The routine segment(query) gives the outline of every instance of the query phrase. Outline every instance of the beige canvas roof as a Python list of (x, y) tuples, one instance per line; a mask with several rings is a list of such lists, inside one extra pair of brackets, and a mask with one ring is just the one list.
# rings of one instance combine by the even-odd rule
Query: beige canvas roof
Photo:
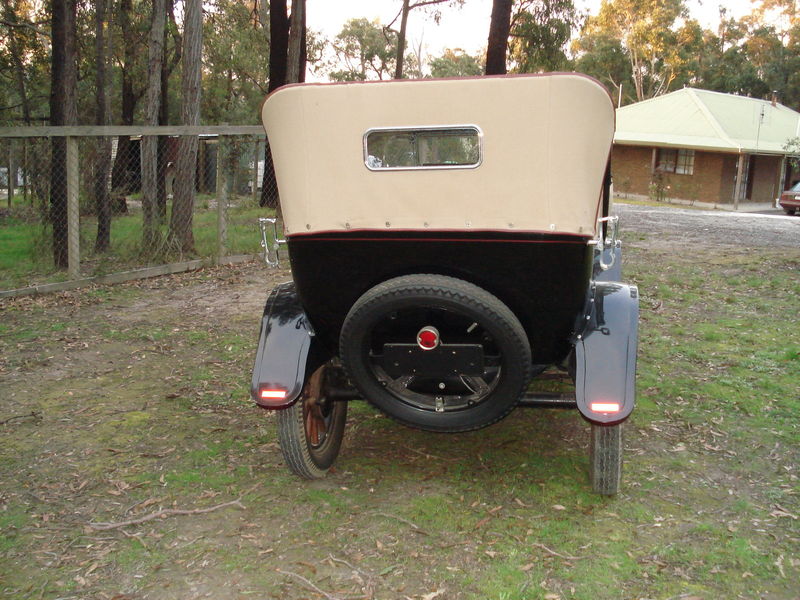
[[(271, 145), (287, 234), (350, 229), (477, 230), (536, 231), (594, 235), (600, 194), (614, 128), (613, 106), (605, 88), (591, 78), (573, 74), (549, 75), (287, 86), (271, 94), (264, 103), (262, 117)], [(371, 171), (365, 164), (363, 141), (365, 133), (372, 128), (458, 126), (475, 125), (482, 134), (483, 158), (477, 168), (386, 171)]]
[(784, 146), (790, 138), (800, 135), (800, 114), (778, 103), (774, 107), (770, 101), (691, 88), (685, 88), (668, 94), (620, 108), (617, 112), (617, 128), (614, 140), (617, 144), (671, 147), (738, 153), (785, 154)]

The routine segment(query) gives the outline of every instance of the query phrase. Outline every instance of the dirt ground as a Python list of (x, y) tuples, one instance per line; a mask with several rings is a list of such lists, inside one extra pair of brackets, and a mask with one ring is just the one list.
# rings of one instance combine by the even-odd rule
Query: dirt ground
[(664, 206), (647, 206), (618, 203), (615, 208), (626, 228), (644, 234), (663, 237), (671, 243), (686, 244), (682, 251), (689, 251), (694, 244), (764, 248), (786, 248), (797, 249), (800, 245), (800, 216), (789, 216), (782, 213), (765, 214), (702, 210)]
[[(454, 436), (432, 435), (402, 428), (360, 403), (353, 403), (341, 458), (330, 477), (309, 484), (287, 473), (276, 440), (274, 416), (253, 407), (247, 392), (261, 313), (268, 291), (291, 274), (250, 264), (113, 286), (3, 302), (0, 313), (0, 596), (12, 598), (215, 598), (411, 598), (421, 600), (460, 598), (705, 598), (764, 598), (788, 600), (800, 597), (797, 419), (781, 403), (792, 384), (782, 380), (765, 393), (780, 418), (772, 428), (738, 405), (725, 414), (689, 405), (690, 392), (658, 387), (672, 375), (655, 350), (644, 350), (643, 404), (627, 431), (626, 489), (615, 499), (593, 497), (586, 481), (587, 426), (571, 411), (519, 411), (492, 429)], [(681, 249), (681, 238), (644, 232), (630, 244), (636, 280)], [(644, 334), (663, 336), (682, 310), (677, 301), (647, 293), (643, 297)], [(763, 263), (786, 274), (775, 294), (796, 290), (800, 254), (794, 247), (789, 262), (773, 253)], [(725, 369), (725, 362), (706, 355), (704, 370)], [(717, 258), (721, 249), (708, 241), (698, 251)], [(739, 275), (735, 261), (723, 267), (731, 277)], [(762, 427), (757, 435), (747, 430), (748, 418)], [(747, 260), (747, 252), (728, 248), (724, 252)], [(797, 331), (796, 313), (787, 325)]]

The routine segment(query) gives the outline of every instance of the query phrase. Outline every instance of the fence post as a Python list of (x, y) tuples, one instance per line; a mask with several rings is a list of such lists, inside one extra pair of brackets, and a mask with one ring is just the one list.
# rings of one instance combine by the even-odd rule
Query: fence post
[(228, 202), (227, 193), (226, 137), (220, 134), (217, 139), (216, 166), (216, 181), (217, 215), (217, 258), (219, 259), (227, 254), (227, 206)]
[(68, 272), (71, 278), (78, 278), (80, 274), (80, 258), (79, 181), (78, 143), (76, 137), (66, 137), (67, 201), (68, 250)]
[(11, 137), (8, 144), (7, 186), (8, 206), (9, 210), (12, 206), (12, 199), (15, 193), (16, 173), (16, 169), (14, 160), (15, 140)]
[(259, 146), (260, 145), (258, 140), (254, 140), (253, 157), (252, 187), (252, 200), (254, 207), (258, 202), (258, 185), (259, 181), (258, 174)]

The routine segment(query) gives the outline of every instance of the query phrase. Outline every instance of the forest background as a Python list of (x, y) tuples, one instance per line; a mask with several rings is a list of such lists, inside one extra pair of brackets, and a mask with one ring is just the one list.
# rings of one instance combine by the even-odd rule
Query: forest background
[[(778, 101), (800, 110), (800, 6), (798, 0), (753, 0), (750, 13), (736, 19), (722, 6), (716, 28), (703, 27), (691, 14), (685, 0), (603, 0), (595, 14), (581, 12), (572, 0), (493, 0), (485, 32), (485, 51), (473, 54), (453, 46), (431, 56), (412, 29), (418, 15), (437, 25), (477, 0), (394, 0), (395, 13), (385, 22), (360, 17), (349, 19), (332, 38), (307, 27), (307, 0), (0, 0), (0, 128), (6, 127), (5, 137), (51, 136), (48, 147), (28, 139), (0, 147), (0, 189), (4, 170), (7, 182), (6, 236), (17, 236), (22, 252), (45, 250), (53, 261), (33, 271), (70, 270), (74, 278), (119, 246), (111, 236), (112, 217), (125, 212), (132, 197), (141, 211), (136, 260), (151, 264), (200, 255), (195, 240), (196, 194), (203, 191), (198, 160), (199, 126), (257, 125), (259, 107), (266, 94), (284, 84), (306, 80), (353, 81), (575, 70), (593, 76), (606, 85), (619, 106), (643, 100), (687, 86)], [(81, 157), (80, 221), (94, 229), (94, 253), (69, 262), (68, 171), (68, 133), (27, 133), (34, 126), (185, 126), (171, 151), (166, 133), (131, 136), (96, 130), (92, 150)], [(225, 151), (232, 174), (236, 163), (247, 163), (261, 183), (250, 186), (261, 208), (277, 208), (277, 189), (267, 142), (258, 160), (243, 158), (239, 147)], [(15, 268), (24, 261), (10, 253), (7, 261)], [(45, 225), (24, 231), (19, 227), (30, 221)], [(22, 185), (22, 201), (15, 201), (14, 185)], [(232, 175), (232, 194), (244, 180)], [(71, 229), (76, 249), (77, 219)], [(224, 246), (224, 227), (218, 246)]]
[[(38, 125), (50, 123), (54, 42), (65, 36), (55, 54), (64, 65), (75, 65), (76, 124), (146, 124), (153, 120), (147, 114), (148, 63), (161, 62), (159, 124), (182, 124), (180, 78), (188, 60), (200, 63), (199, 123), (256, 124), (259, 104), (271, 86), (270, 59), (275, 60), (275, 46), (287, 45), (292, 11), (304, 13), (304, 2), (265, 0), (211, 0), (202, 3), (202, 28), (190, 34), (199, 39), (200, 53), (185, 53), (188, 0), (50, 0), (0, 0), (0, 126)], [(582, 14), (571, 0), (495, 0), (492, 14), (509, 9), (509, 31), (502, 43), (506, 46), (505, 66), (509, 72), (579, 71), (600, 79), (623, 105), (689, 86), (762, 98), (776, 92), (782, 104), (800, 109), (800, 9), (796, 0), (755, 0), (750, 14), (736, 20), (721, 8), (717, 29), (705, 28), (693, 18), (682, 0), (606, 0), (595, 15)], [(350, 19), (333, 39), (302, 27), (308, 66), (295, 78), (303, 79), (306, 72), (315, 79), (333, 81), (478, 75), (485, 72), (487, 54), (473, 55), (455, 47), (434, 56), (426, 54), (421, 44), (407, 43), (407, 14), (423, 11), (430, 20), (439, 21), (470, 0), (397, 0), (397, 16), (386, 24), (362, 18)], [(306, 15), (298, 13), (296, 20), (303, 26)], [(488, 21), (483, 39), (490, 37)]]

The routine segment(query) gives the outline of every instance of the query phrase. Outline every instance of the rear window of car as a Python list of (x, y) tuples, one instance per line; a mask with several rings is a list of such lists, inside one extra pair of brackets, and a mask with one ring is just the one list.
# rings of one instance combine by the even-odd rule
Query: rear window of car
[(369, 130), (364, 137), (364, 160), (367, 167), (373, 171), (388, 170), (471, 168), (479, 166), (482, 160), (482, 138), (480, 130), (474, 126), (445, 127), (378, 129)]

